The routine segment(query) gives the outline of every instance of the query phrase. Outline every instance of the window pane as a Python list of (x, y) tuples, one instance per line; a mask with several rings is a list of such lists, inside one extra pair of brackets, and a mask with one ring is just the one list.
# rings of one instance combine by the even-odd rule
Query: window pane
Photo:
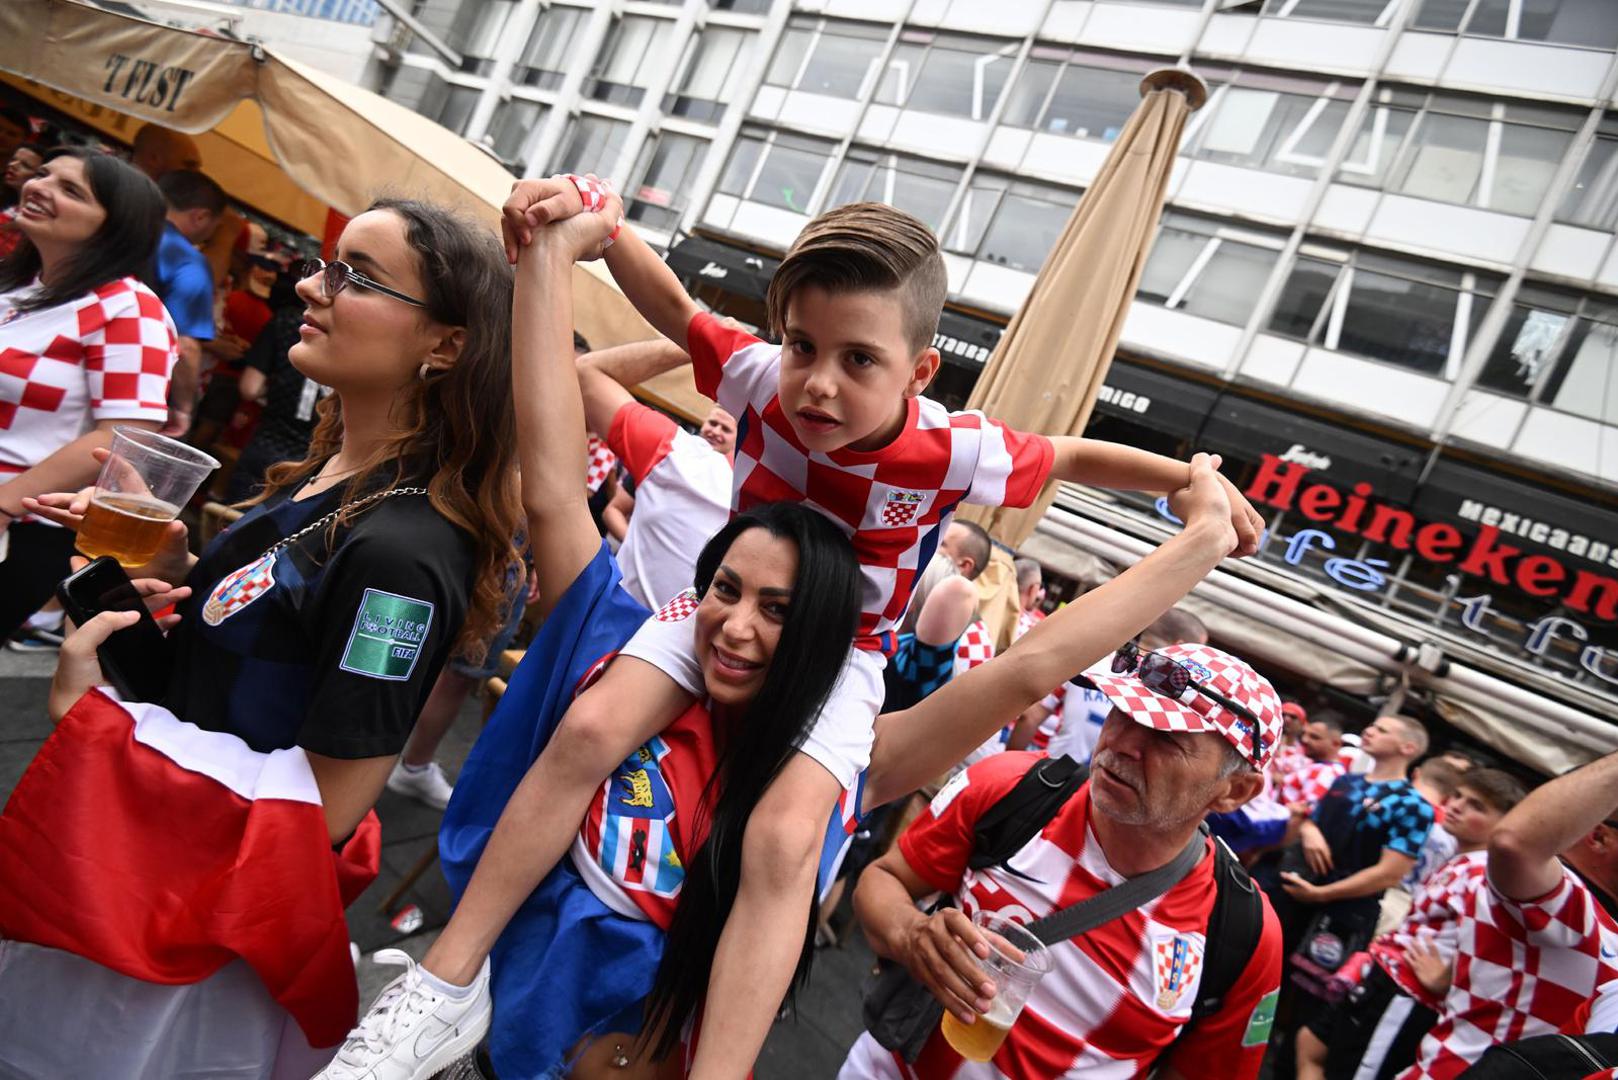
[[(525, 83), (550, 86), (560, 81), (559, 75), (567, 68), (567, 58), (584, 12), (576, 8), (554, 7), (541, 12), (519, 65), (519, 76)], [(554, 81), (541, 78), (543, 72), (558, 76)]]
[(851, 152), (842, 164), (834, 181), (826, 204), (828, 208), (841, 206), (856, 202), (866, 201), (872, 177), (876, 168), (875, 161), (866, 155), (858, 158)]
[(1618, 423), (1618, 326), (1581, 319), (1575, 339), (1569, 343), (1570, 359), (1559, 373), (1559, 385), (1550, 389), (1549, 400), (1558, 409), (1608, 423)]
[(496, 112), (489, 130), (489, 139), (492, 147), (501, 159), (516, 166), (515, 170), (520, 175), (526, 164), (526, 156), (523, 151), (532, 132), (538, 128), (547, 108), (539, 103), (520, 100), (510, 100), (501, 105)]
[(1244, 325), (1253, 312), (1254, 305), (1277, 258), (1278, 252), (1224, 239), (1198, 275), (1183, 299), (1181, 309), (1193, 314), (1234, 325)]
[(980, 120), (986, 119), (994, 108), (1014, 60), (1014, 46), (983, 42), (981, 51), (970, 51), (958, 45), (934, 45), (927, 51), (906, 102), (907, 108)]
[[(1231, 86), (1222, 93), (1215, 114), (1199, 133), (1190, 152), (1195, 156), (1231, 164), (1258, 167), (1299, 175), (1315, 175), (1347, 107), (1341, 102), (1322, 103), (1318, 97)], [(1302, 149), (1308, 135), (1309, 146), (1320, 148), (1313, 156)]]
[(1542, 309), (1533, 305), (1515, 304), (1511, 315), (1478, 379), (1479, 385), (1518, 397), (1526, 397), (1541, 377), (1552, 359), (1570, 318), (1567, 313)]
[(829, 29), (823, 33), (812, 51), (808, 65), (796, 88), (807, 92), (850, 99), (858, 97), (872, 68), (883, 47), (883, 40), (845, 36)]
[(592, 72), (594, 76), (609, 82), (625, 85), (636, 85), (635, 75), (642, 67), (646, 53), (661, 20), (648, 17), (624, 16), (616, 22), (603, 45)]
[(1618, 229), (1618, 140), (1602, 138), (1596, 140), (1581, 166), (1572, 189), (1567, 194), (1557, 215), (1562, 220), (1604, 230)]
[(718, 186), (718, 191), (737, 196), (745, 196), (746, 189), (763, 147), (763, 140), (757, 136), (741, 136), (733, 144), (731, 156)]
[(1298, 18), (1311, 18), (1365, 24), (1375, 24), (1390, 0), (1299, 0), (1288, 14)]
[(643, 164), (637, 168), (638, 182), (632, 188), (627, 213), (630, 218), (658, 228), (673, 229), (688, 207), (689, 192), (708, 149), (707, 140), (665, 131), (642, 152)]
[(709, 0), (710, 6), (717, 10), (724, 10), (747, 14), (764, 14), (768, 12), (771, 6), (772, 0)]
[(1140, 280), (1137, 294), (1143, 298), (1162, 303), (1172, 294), (1211, 238), (1207, 235), (1165, 225), (1158, 234)]
[(1381, 187), (1403, 141), (1415, 118), (1412, 111), (1374, 105), (1367, 113), (1360, 130), (1339, 171), (1339, 179), (1346, 182)]
[(829, 160), (829, 147), (809, 149), (802, 144), (796, 144), (781, 136), (765, 153), (764, 163), (749, 197), (755, 201), (806, 214), (815, 190)]
[(575, 118), (557, 159), (554, 171), (563, 172), (609, 174), (615, 166), (629, 128), (627, 123), (600, 117), (582, 115)]
[(1039, 126), (1046, 131), (1109, 142), (1115, 139), (1140, 102), (1140, 76), (1136, 73), (1072, 65), (1063, 72)]
[(1271, 332), (1307, 341), (1341, 269), (1340, 264), (1301, 256), (1297, 261), (1279, 298), (1269, 326)]
[(1004, 179), (988, 174), (976, 174), (965, 193), (945, 243), (950, 250), (971, 255), (976, 252), (1008, 186)]
[(1013, 87), (1001, 122), (1009, 126), (1021, 128), (1032, 128), (1038, 125), (1039, 116), (1047, 96), (1062, 67), (1061, 62), (1045, 60), (1031, 60), (1025, 66), (1022, 73)]
[(1413, 26), (1422, 29), (1451, 32), (1458, 30), (1460, 22), (1466, 11), (1469, 0), (1425, 0), (1415, 17)]
[(460, 51), (472, 57), (485, 58), (492, 57), (499, 37), (515, 6), (515, 0), (487, 0), (483, 4), (465, 6), (456, 21), (461, 24), (451, 36)]
[(1031, 273), (1037, 273), (1059, 236), (1072, 210), (1072, 205), (1053, 202), (1024, 191), (1025, 185), (1015, 185), (1004, 197), (979, 246), (978, 258)]
[(1466, 27), (1468, 34), (1504, 37), (1507, 25), (1510, 0), (1478, 0), (1472, 16)]
[(1408, 195), (1461, 204), (1470, 203), (1476, 191), (1481, 170), (1488, 125), (1486, 121), (1430, 113), (1423, 116), (1414, 136), (1414, 145), (1406, 150), (1402, 176), (1395, 180), (1396, 189)]
[(732, 98), (733, 84), (736, 74), (745, 63), (746, 51), (751, 45), (752, 35), (746, 32), (727, 28), (709, 28), (693, 41), (692, 51), (677, 92), (680, 97), (727, 104)]
[(1609, 50), (1618, 44), (1618, 8), (1608, 0), (1523, 0), (1518, 35), (1520, 39), (1542, 41)]
[(1444, 373), (1450, 351), (1458, 297), (1457, 291), (1424, 282), (1407, 280), (1360, 268), (1356, 270), (1339, 341), (1339, 349), (1434, 375)]
[(1530, 217), (1538, 211), (1555, 172), (1572, 139), (1568, 132), (1506, 124), (1502, 129), (1498, 158), (1488, 202), (1489, 208)]
[(463, 133), (480, 96), (480, 91), (472, 88), (449, 85), (447, 94), (435, 117), (438, 123), (457, 134)]
[(787, 28), (783, 34), (764, 81), (769, 85), (788, 87), (792, 86), (813, 39), (814, 31), (811, 27), (794, 25)]
[(1349, 102), (1330, 100), (1317, 110), (1306, 111), (1289, 137), (1290, 146), (1283, 143), (1278, 152), (1290, 158), (1295, 158), (1313, 166), (1310, 175), (1323, 163), (1346, 118)]
[(878, 198), (916, 217), (936, 232), (941, 228), (945, 212), (958, 184), (960, 171), (956, 168), (933, 166), (890, 156), (876, 171), (867, 198)]

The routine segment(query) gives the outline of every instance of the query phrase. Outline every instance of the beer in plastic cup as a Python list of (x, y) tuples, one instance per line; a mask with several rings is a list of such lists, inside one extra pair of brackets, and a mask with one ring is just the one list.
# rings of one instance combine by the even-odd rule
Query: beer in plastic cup
[(110, 556), (126, 567), (142, 566), (155, 556), (169, 522), (175, 519), (219, 461), (183, 443), (144, 429), (121, 426), (115, 427), (110, 458), (104, 463), (88, 508), (78, 530), (76, 548), (87, 557)]
[(1019, 924), (999, 914), (980, 910), (973, 917), (973, 923), (989, 945), (990, 955), (986, 958), (974, 956), (997, 988), (987, 1014), (978, 1014), (972, 1024), (963, 1023), (950, 1010), (944, 1013), (941, 1028), (946, 1041), (964, 1058), (975, 1061), (990, 1061), (1001, 1046), (1037, 982), (1051, 968), (1052, 958), (1046, 946)]

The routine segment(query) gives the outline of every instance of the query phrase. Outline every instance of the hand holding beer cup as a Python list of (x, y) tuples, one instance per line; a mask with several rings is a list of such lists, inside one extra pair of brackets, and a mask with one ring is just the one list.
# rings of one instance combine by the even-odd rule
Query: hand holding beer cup
[(973, 916), (969, 928), (977, 940), (968, 955), (976, 971), (956, 972), (983, 989), (991, 986), (993, 992), (973, 1002), (975, 1011), (963, 1013), (942, 997), (948, 1007), (941, 1024), (943, 1035), (952, 1048), (967, 1060), (990, 1061), (1007, 1036), (1035, 985), (1053, 964), (1047, 947), (1023, 926), (1000, 914), (981, 910)]

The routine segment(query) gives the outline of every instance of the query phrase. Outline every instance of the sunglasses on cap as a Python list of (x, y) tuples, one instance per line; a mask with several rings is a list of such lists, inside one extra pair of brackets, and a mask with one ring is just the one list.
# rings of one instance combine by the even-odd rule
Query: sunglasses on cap
[(1116, 674), (1132, 674), (1148, 689), (1178, 701), (1189, 687), (1243, 720), (1251, 736), (1250, 763), (1257, 769), (1261, 769), (1265, 746), (1261, 723), (1258, 717), (1246, 707), (1197, 680), (1190, 669), (1173, 658), (1157, 652), (1142, 652), (1132, 640), (1120, 648), (1111, 660), (1111, 671)]
[(349, 283), (364, 289), (373, 290), (415, 307), (426, 308), (426, 303), (382, 284), (356, 271), (344, 261), (333, 261), (328, 263), (320, 258), (305, 260), (298, 269), (300, 280), (320, 275), (322, 295), (328, 299), (335, 298)]

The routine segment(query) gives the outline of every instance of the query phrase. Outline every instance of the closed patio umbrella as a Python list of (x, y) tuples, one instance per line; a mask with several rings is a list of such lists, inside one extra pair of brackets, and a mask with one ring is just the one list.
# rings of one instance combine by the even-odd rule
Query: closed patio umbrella
[[(1168, 68), (1150, 72), (1141, 83), (1142, 101), (1121, 132), (1095, 180), (1085, 192), (1045, 262), (1026, 301), (1013, 318), (967, 403), (1016, 428), (1053, 434), (1082, 433), (1107, 371), (1161, 215), (1168, 180), (1187, 115), (1205, 103), (1208, 88), (1186, 69)], [(1022, 509), (969, 507), (962, 514), (986, 526), (997, 539), (1015, 547), (1031, 533), (1056, 493), (1052, 483), (1033, 507)]]

